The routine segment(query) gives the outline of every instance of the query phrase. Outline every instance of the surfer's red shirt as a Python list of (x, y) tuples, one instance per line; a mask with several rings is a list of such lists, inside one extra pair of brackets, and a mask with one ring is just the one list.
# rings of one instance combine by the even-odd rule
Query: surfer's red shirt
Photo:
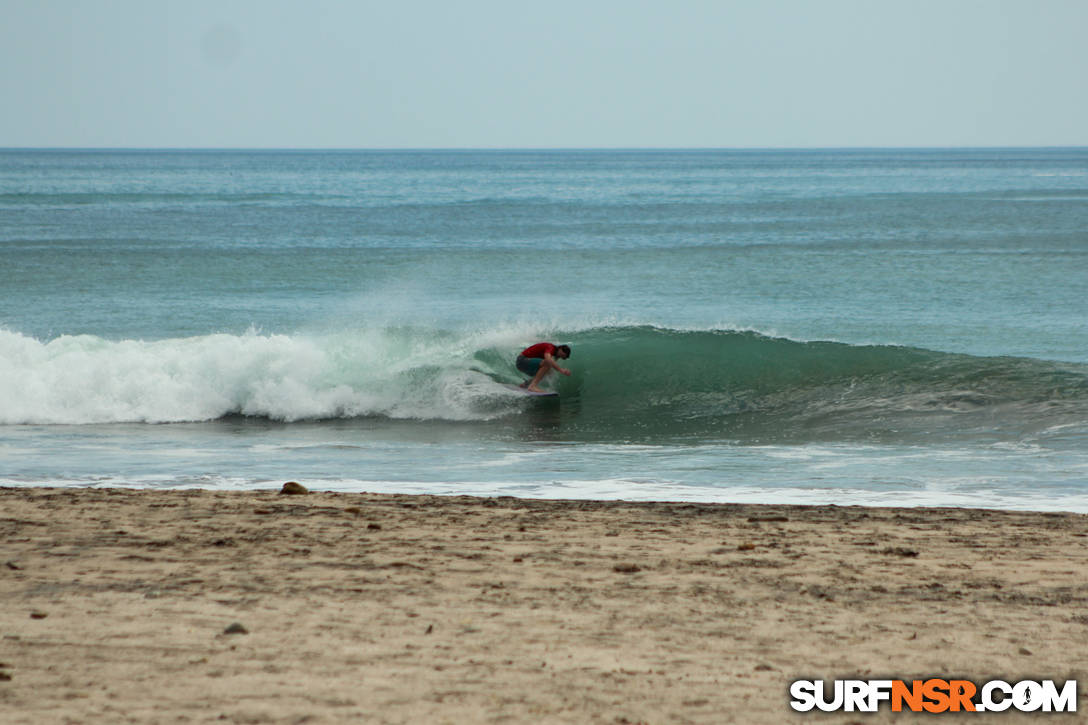
[(558, 346), (551, 343), (541, 342), (526, 348), (520, 353), (523, 357), (532, 359), (537, 358), (543, 359), (546, 354), (551, 354), (554, 358)]

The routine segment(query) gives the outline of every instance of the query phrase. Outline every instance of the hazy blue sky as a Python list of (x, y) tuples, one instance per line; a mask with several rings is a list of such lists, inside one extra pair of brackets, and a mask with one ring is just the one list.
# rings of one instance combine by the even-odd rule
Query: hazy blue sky
[(213, 147), (735, 147), (1088, 145), (1088, 0), (883, 0), (604, 1), (496, 2), (200, 0), (0, 0), (0, 146)]

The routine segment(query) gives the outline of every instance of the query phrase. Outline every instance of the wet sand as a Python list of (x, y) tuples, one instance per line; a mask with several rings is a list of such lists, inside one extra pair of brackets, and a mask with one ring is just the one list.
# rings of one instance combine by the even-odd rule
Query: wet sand
[(1088, 517), (1084, 515), (980, 510), (555, 501), (363, 494), (4, 488), (0, 494), (0, 721), (7, 723), (231, 722), (236, 723), (834, 723), (931, 722), (934, 715), (791, 712), (787, 688), (794, 679), (961, 677), (973, 680), (1079, 679), (1081, 712), (1075, 715), (946, 715), (941, 721), (1076, 722), (1088, 706)]

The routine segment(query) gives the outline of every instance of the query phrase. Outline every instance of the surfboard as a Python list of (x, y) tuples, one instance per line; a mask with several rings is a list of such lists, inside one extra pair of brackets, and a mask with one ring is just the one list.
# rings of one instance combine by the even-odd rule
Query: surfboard
[(544, 391), (540, 392), (530, 391), (528, 389), (515, 385), (508, 385), (507, 387), (528, 397), (551, 398), (553, 397), (558, 398), (558, 393), (553, 391)]

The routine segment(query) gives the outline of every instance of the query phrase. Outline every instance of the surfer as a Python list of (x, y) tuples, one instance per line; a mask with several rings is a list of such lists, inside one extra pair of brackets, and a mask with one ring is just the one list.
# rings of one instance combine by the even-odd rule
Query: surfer
[(521, 372), (532, 379), (523, 383), (518, 387), (526, 388), (531, 392), (542, 392), (538, 386), (540, 382), (551, 370), (555, 370), (562, 374), (567, 376), (571, 374), (570, 370), (562, 367), (556, 362), (556, 358), (564, 360), (570, 358), (571, 350), (568, 345), (557, 345), (546, 342), (541, 342), (525, 348), (517, 357), (515, 366)]

